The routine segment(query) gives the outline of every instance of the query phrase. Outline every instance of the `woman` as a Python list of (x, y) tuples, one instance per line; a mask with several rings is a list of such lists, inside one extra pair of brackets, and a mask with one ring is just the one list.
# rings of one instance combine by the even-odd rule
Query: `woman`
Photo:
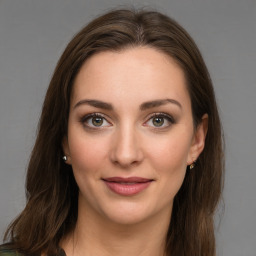
[(24, 255), (164, 255), (199, 255), (215, 256), (215, 242), (213, 216), (221, 195), (223, 179), (223, 157), (221, 127), (212, 84), (206, 67), (198, 49), (192, 39), (183, 28), (170, 18), (157, 12), (125, 10), (116, 10), (97, 18), (78, 33), (67, 46), (56, 67), (45, 98), (37, 137), (28, 168), (26, 185), (27, 199), (26, 207), (18, 217), (9, 227), (5, 235), (5, 244), (0, 255), (13, 255), (18, 252)]

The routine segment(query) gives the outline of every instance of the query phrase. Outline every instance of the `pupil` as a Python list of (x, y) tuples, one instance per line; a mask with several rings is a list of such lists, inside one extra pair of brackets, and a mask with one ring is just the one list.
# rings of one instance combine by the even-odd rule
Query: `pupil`
[(155, 117), (153, 120), (153, 124), (156, 126), (162, 126), (164, 122), (164, 119), (160, 117)]
[(103, 119), (100, 117), (93, 117), (92, 122), (94, 126), (101, 126), (103, 122)]

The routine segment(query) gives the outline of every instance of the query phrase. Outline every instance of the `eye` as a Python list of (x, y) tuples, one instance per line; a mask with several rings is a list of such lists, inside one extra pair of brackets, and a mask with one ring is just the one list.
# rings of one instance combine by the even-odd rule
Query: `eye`
[(145, 124), (145, 125), (156, 128), (165, 128), (175, 123), (173, 118), (169, 115), (164, 113), (155, 113), (150, 118)]
[(96, 113), (94, 113), (92, 114), (86, 115), (86, 116), (82, 118), (81, 122), (86, 126), (90, 128), (95, 128), (108, 127), (112, 125), (107, 121), (105, 117), (100, 114)]
[(159, 127), (163, 126), (165, 121), (166, 120), (162, 117), (154, 117), (153, 119), (152, 117), (152, 122), (154, 126)]

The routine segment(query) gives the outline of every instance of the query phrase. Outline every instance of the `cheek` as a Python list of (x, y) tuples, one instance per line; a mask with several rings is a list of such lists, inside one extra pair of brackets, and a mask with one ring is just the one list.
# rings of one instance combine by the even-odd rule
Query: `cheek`
[(156, 145), (147, 151), (148, 157), (151, 165), (155, 171), (158, 178), (161, 183), (162, 188), (161, 192), (161, 196), (166, 197), (166, 200), (173, 199), (176, 194), (180, 188), (183, 182), (186, 172), (187, 164), (187, 160), (190, 147), (190, 136), (171, 136), (168, 138), (158, 138), (158, 140), (152, 145)]
[(99, 170), (101, 165), (106, 157), (107, 147), (106, 142), (102, 141), (96, 140), (96, 137), (92, 136), (85, 136), (85, 134), (81, 134), (79, 137), (79, 133), (73, 132), (71, 130), (69, 138), (69, 149), (72, 162), (73, 171), (76, 173), (87, 174), (92, 173), (96, 175), (98, 170)]
[(149, 158), (151, 159), (157, 169), (164, 170), (168, 169), (173, 171), (182, 169), (186, 169), (187, 161), (188, 156), (190, 148), (189, 138), (184, 137), (186, 138), (181, 139), (181, 137), (175, 138), (171, 138), (173, 137), (167, 138), (163, 138), (159, 139), (153, 143), (151, 144), (155, 146), (153, 147), (148, 147), (148, 151), (147, 152), (150, 156)]
[[(93, 137), (84, 136), (78, 136), (77, 137), (78, 133), (73, 133), (69, 138), (69, 146), (71, 159), (71, 163), (73, 171), (74, 176), (80, 191), (87, 199), (92, 195), (91, 193), (97, 185), (96, 183), (100, 180), (102, 173), (101, 174), (102, 166), (105, 162), (104, 160), (106, 153), (106, 146), (104, 146), (104, 143), (97, 143)], [(95, 200), (92, 197), (91, 200)]]

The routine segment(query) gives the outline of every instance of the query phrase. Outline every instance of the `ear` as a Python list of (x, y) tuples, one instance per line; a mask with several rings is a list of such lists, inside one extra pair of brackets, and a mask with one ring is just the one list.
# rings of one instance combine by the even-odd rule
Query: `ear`
[(71, 160), (69, 148), (68, 140), (67, 136), (65, 136), (62, 141), (62, 147), (64, 155), (68, 158), (67, 159), (65, 162), (66, 164), (70, 164), (71, 166)]
[(197, 159), (203, 150), (205, 145), (205, 140), (208, 128), (208, 114), (204, 114), (199, 125), (197, 127), (194, 134), (191, 145), (188, 157), (187, 164), (188, 165), (190, 165), (197, 160)]

